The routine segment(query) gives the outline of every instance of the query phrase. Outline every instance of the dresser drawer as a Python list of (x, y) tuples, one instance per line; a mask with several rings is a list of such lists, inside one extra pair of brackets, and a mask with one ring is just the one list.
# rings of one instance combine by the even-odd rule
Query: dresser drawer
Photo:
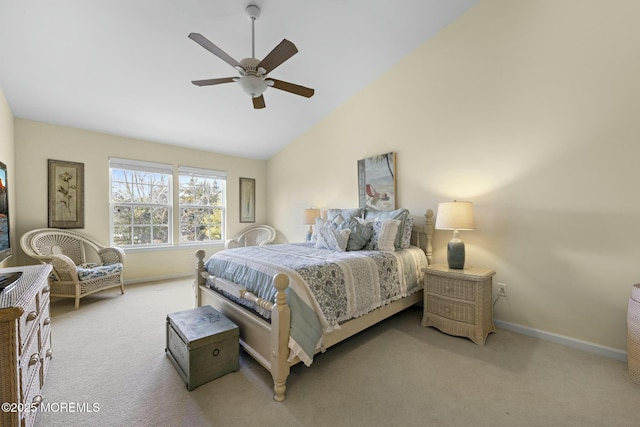
[(20, 347), (19, 345), (20, 355), (24, 354), (25, 346), (38, 325), (38, 318), (39, 310), (37, 298), (33, 298), (29, 303), (19, 320), (19, 329)]
[(51, 336), (50, 329), (47, 329), (43, 339), (41, 342), (40, 353), (41, 362), (40, 373), (40, 381), (41, 387), (43, 386), (52, 356), (53, 351), (51, 344)]
[(50, 286), (51, 285), (47, 284), (39, 291), (38, 296), (38, 306), (42, 309), (45, 305), (49, 305), (50, 301)]
[(42, 307), (39, 319), (39, 323), (40, 323), (38, 331), (40, 342), (40, 346), (42, 347), (44, 343), (44, 339), (49, 333), (51, 326), (50, 307), (48, 304)]
[(475, 324), (475, 309), (474, 305), (442, 298), (432, 294), (428, 294), (426, 299), (427, 307), (427, 312), (452, 320), (471, 324)]
[(33, 426), (35, 422), (35, 417), (38, 409), (43, 399), (41, 393), (40, 378), (35, 378), (28, 386), (23, 402), (26, 410), (21, 413), (22, 420), (21, 425), (24, 426)]
[(40, 383), (40, 365), (39, 340), (36, 333), (35, 336), (30, 340), (28, 346), (25, 348), (25, 352), (20, 360), (20, 365), (19, 369), (20, 373), (21, 389), (22, 402), (27, 394), (27, 386), (33, 382), (34, 375), (38, 377), (38, 386)]

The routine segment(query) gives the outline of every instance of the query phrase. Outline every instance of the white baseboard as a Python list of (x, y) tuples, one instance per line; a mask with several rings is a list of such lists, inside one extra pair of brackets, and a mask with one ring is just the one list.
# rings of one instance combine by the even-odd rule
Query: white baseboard
[(508, 330), (525, 335), (553, 342), (571, 347), (601, 355), (625, 362), (627, 361), (627, 352), (613, 348), (607, 347), (584, 341), (573, 338), (552, 333), (511, 323), (498, 320), (494, 320), (496, 327)]
[(125, 280), (123, 285), (130, 285), (149, 282), (159, 281), (180, 279), (187, 278), (194, 275), (194, 273), (187, 273), (189, 274), (181, 273), (176, 273), (176, 274), (156, 276), (151, 277), (147, 276), (141, 278)]

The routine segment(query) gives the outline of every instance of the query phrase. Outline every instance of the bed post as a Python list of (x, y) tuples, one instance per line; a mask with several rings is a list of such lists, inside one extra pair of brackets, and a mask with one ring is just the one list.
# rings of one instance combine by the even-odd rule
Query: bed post
[(204, 264), (205, 250), (198, 250), (195, 255), (198, 260), (197, 263), (196, 276), (194, 284), (195, 300), (195, 306), (198, 307), (200, 306), (200, 291), (199, 286), (205, 284), (205, 278), (200, 274), (205, 271)]
[(271, 324), (272, 328), (271, 343), (271, 372), (274, 383), (274, 400), (281, 401), (285, 400), (286, 380), (290, 371), (290, 365), (288, 360), (289, 352), (288, 345), (290, 330), (290, 309), (287, 303), (287, 297), (285, 291), (289, 284), (289, 279), (287, 275), (283, 274), (277, 274), (274, 278), (274, 285), (277, 291), (275, 304), (271, 312)]
[(432, 240), (434, 232), (434, 220), (433, 218), (434, 214), (433, 210), (429, 209), (425, 213), (426, 222), (426, 226), (425, 230), (426, 236), (426, 246), (425, 251), (429, 266), (432, 264), (433, 247), (432, 249)]

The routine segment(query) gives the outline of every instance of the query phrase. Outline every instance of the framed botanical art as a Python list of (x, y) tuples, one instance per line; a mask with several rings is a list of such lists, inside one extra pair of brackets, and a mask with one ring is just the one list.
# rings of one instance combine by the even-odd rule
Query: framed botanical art
[(368, 207), (383, 211), (391, 211), (396, 209), (395, 153), (392, 152), (358, 160), (358, 177), (359, 207), (362, 208)]
[(249, 178), (241, 178), (239, 184), (240, 208), (240, 217), (239, 219), (240, 223), (255, 223), (255, 179)]
[(84, 228), (84, 164), (48, 159), (48, 226), (51, 228)]

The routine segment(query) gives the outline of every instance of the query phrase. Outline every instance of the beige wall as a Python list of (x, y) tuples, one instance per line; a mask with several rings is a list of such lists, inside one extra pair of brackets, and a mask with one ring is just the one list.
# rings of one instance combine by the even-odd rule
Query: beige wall
[[(15, 177), (14, 164), (15, 159), (14, 152), (14, 139), (13, 116), (10, 108), (7, 102), (2, 88), (0, 88), (0, 160), (7, 165), (8, 171), (8, 178), (9, 184), (11, 187)], [(15, 201), (15, 192), (9, 190), (9, 210), (10, 226), (14, 225), (16, 216)], [(16, 257), (14, 256), (0, 263), (0, 267), (9, 267), (16, 264)], [(16, 248), (18, 244), (18, 240), (15, 236), (16, 233), (12, 233), (12, 238), (11, 245), (14, 255), (16, 252)]]
[[(354, 207), (358, 205), (356, 160), (391, 151), (397, 152), (398, 203), (420, 218), (426, 208), (436, 209), (439, 202), (455, 199), (474, 201), (477, 230), (460, 234), (467, 246), (467, 264), (494, 268), (498, 272), (494, 281), (508, 284), (508, 299), (500, 299), (495, 306), (495, 319), (616, 349), (626, 351), (626, 311), (631, 285), (638, 281), (640, 198), (638, 194), (637, 164), (640, 157), (640, 57), (638, 53), (640, 2), (634, 0), (607, 2), (599, 0), (524, 1), (484, 0), (282, 151), (268, 161), (269, 221), (290, 240), (302, 240), (306, 229), (301, 223), (302, 208)], [(435, 262), (446, 262), (446, 243), (452, 232), (435, 231)]]
[[(14, 221), (19, 235), (34, 228), (47, 227), (47, 160), (52, 159), (84, 163), (85, 179), (85, 225), (84, 232), (102, 242), (109, 243), (109, 157), (116, 157), (172, 164), (175, 170), (179, 165), (227, 171), (227, 218), (229, 235), (233, 235), (248, 224), (239, 224), (239, 177), (256, 178), (256, 221), (263, 224), (266, 220), (266, 162), (223, 155), (149, 142), (20, 119), (15, 119), (16, 186), (18, 221)], [(195, 250), (203, 248), (210, 254), (221, 246), (187, 246), (176, 248), (148, 251), (127, 251), (127, 264), (125, 270), (125, 282), (132, 282), (191, 274), (195, 266)], [(34, 263), (31, 259), (20, 253), (19, 264)]]

